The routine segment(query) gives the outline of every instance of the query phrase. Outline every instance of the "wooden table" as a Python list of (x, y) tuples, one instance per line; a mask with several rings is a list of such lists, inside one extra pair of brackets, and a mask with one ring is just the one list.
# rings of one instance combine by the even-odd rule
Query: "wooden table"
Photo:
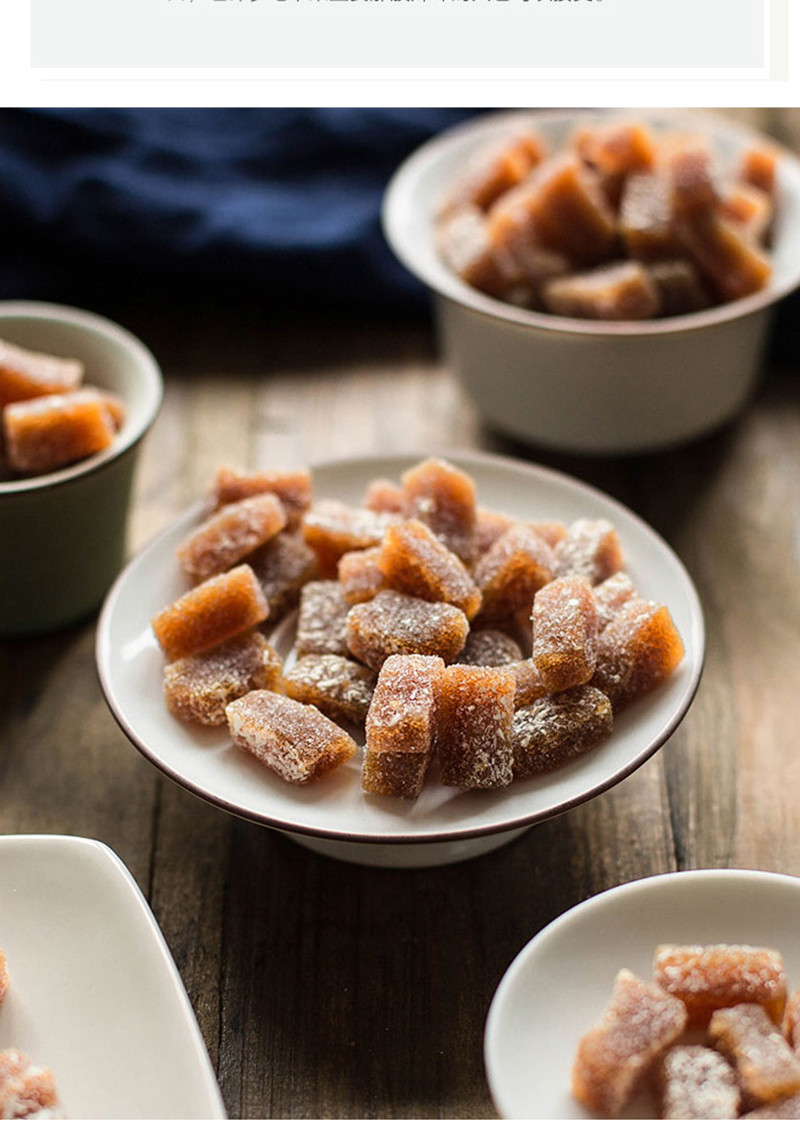
[(188, 989), (231, 1117), (493, 1117), (482, 1061), (482, 1032), (492, 993), (513, 956), (547, 922), (586, 897), (621, 882), (669, 870), (708, 866), (743, 866), (800, 874), (800, 700), (796, 662), (800, 646), (800, 399), (795, 372), (772, 365), (753, 405), (733, 427), (686, 449), (632, 460), (569, 460), (524, 449), (484, 430), (454, 380), (436, 358), (429, 326), (310, 317), (299, 322), (228, 310), (156, 315), (117, 311), (157, 352), (166, 374), (166, 401), (140, 462), (130, 541), (135, 550), (199, 494), (220, 462), (285, 468), (334, 457), (374, 452), (486, 449), (520, 456), (573, 472), (630, 505), (667, 539), (689, 567), (705, 608), (708, 633), (707, 667), (694, 706), (668, 745), (622, 784), (490, 855), (460, 865), (416, 871), (366, 869), (317, 856), (275, 832), (235, 819), (192, 796), (157, 772), (126, 740), (105, 706), (95, 674), (93, 621), (51, 637), (2, 646), (0, 829), (6, 833), (70, 833), (102, 839), (126, 862), (152, 905)]

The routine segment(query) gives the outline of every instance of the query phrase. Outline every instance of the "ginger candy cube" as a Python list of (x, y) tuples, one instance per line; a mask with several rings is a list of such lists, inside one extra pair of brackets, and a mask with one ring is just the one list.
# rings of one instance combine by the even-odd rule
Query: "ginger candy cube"
[(353, 606), (347, 615), (346, 634), (349, 651), (358, 659), (377, 671), (391, 654), (421, 654), (439, 656), (446, 662), (452, 662), (463, 648), (469, 629), (467, 618), (461, 610), (444, 602), (431, 602), (391, 590), (383, 590), (370, 601)]
[(481, 594), (458, 555), (450, 551), (425, 523), (413, 519), (388, 528), (378, 558), (378, 564), (388, 586), (412, 596), (431, 601), (444, 601), (460, 608), (469, 619), (474, 617), (481, 605)]
[(515, 685), (514, 675), (505, 668), (459, 665), (446, 667), (443, 675), (437, 741), (442, 784), (467, 789), (504, 787), (512, 781), (512, 725)]
[(480, 628), (470, 631), (463, 649), (458, 657), (459, 664), (486, 666), (505, 666), (522, 660), (522, 652), (519, 645), (511, 636), (500, 630), (489, 628)]
[(709, 1034), (715, 1045), (735, 1066), (746, 1106), (773, 1102), (800, 1092), (800, 1058), (791, 1048), (762, 1005), (745, 1003), (718, 1009), (714, 1012), (709, 1023)]
[(586, 685), (539, 698), (529, 705), (515, 708), (512, 737), (515, 777), (525, 777), (550, 771), (588, 751), (609, 735), (613, 724), (612, 706), (608, 698), (592, 686)]
[(593, 683), (610, 697), (615, 710), (652, 689), (671, 675), (680, 663), (684, 654), (683, 643), (669, 612), (665, 605), (633, 596), (616, 614), (599, 634), (597, 644), (597, 668)]
[(232, 702), (226, 707), (228, 725), (234, 743), (289, 783), (303, 784), (318, 779), (354, 756), (357, 750), (355, 742), (343, 729), (313, 706), (267, 690), (255, 690)]
[(311, 503), (312, 489), (311, 473), (307, 470), (252, 472), (241, 471), (227, 466), (219, 467), (208, 493), (208, 504), (212, 510), (262, 493), (272, 493), (279, 499), (286, 513), (288, 529), (296, 529)]
[(371, 599), (379, 592), (386, 589), (388, 585), (380, 566), (381, 547), (377, 546), (369, 549), (349, 552), (341, 557), (338, 564), (338, 575), (345, 599), (351, 605), (364, 602)]
[(659, 314), (661, 307), (659, 290), (648, 271), (637, 261), (621, 261), (599, 267), (590, 271), (554, 278), (542, 287), (542, 299), (547, 310), (557, 315), (568, 317), (607, 320), (641, 320), (654, 318)]
[(536, 594), (533, 605), (533, 650), (532, 657), (544, 685), (549, 692), (556, 692), (586, 683), (592, 678), (597, 664), (598, 622), (597, 609), (590, 584), (584, 577), (570, 576), (555, 579), (541, 588)]
[(166, 665), (164, 669), (164, 693), (169, 710), (180, 719), (213, 726), (225, 724), (225, 705), (253, 689), (278, 689), (282, 673), (282, 663), (278, 655), (260, 632), (252, 631), (227, 641), (203, 653), (178, 659)]
[(267, 492), (224, 505), (201, 524), (178, 546), (176, 553), (183, 571), (191, 580), (202, 581), (233, 566), (284, 529), (287, 519), (282, 503), (274, 494)]
[(104, 450), (112, 444), (117, 428), (112, 411), (100, 392), (78, 390), (72, 393), (42, 396), (8, 404), (3, 411), (4, 443), (8, 464), (13, 470), (24, 473), (42, 473), (56, 470)]
[(445, 210), (467, 205), (486, 211), (500, 196), (521, 182), (544, 157), (543, 143), (535, 134), (524, 134), (502, 142), (486, 151), (479, 151), (469, 164), (445, 205)]
[(734, 1119), (738, 1116), (741, 1097), (735, 1073), (730, 1064), (716, 1050), (700, 1045), (674, 1045), (663, 1058), (658, 1074), (661, 1110), (660, 1117), (666, 1119)]
[(579, 1043), (572, 1071), (572, 1089), (575, 1096), (588, 1110), (606, 1118), (619, 1118), (643, 1077), (655, 1062), (681, 1036), (686, 1024), (686, 1010), (681, 1001), (658, 987), (640, 979), (626, 968), (617, 974), (611, 999), (600, 1022), (586, 1033)]
[(400, 519), (395, 514), (352, 507), (336, 499), (324, 499), (315, 504), (306, 514), (303, 521), (303, 532), (307, 543), (317, 554), (322, 575), (326, 577), (335, 577), (339, 560), (346, 553), (379, 545), (388, 526)]
[(10, 403), (48, 395), (65, 394), (77, 389), (84, 376), (84, 364), (79, 360), (58, 357), (29, 350), (0, 338), (0, 408)]
[(284, 677), (284, 688), (286, 695), (299, 701), (314, 705), (323, 713), (335, 720), (344, 720), (357, 724), (364, 723), (372, 698), (376, 677), (373, 671), (349, 658), (333, 654), (310, 654), (299, 659)]
[(345, 598), (342, 587), (337, 581), (321, 580), (306, 583), (301, 590), (295, 647), (298, 657), (310, 654), (333, 654), (345, 657), (348, 653), (346, 624), (350, 606)]
[(535, 593), (553, 578), (555, 564), (553, 551), (541, 535), (530, 525), (516, 524), (502, 534), (479, 560), (474, 570), (474, 578), (482, 597), (480, 617), (482, 623), (491, 623), (508, 619), (521, 609), (530, 610)]
[(407, 517), (424, 523), (450, 550), (468, 564), (475, 558), (476, 491), (474, 482), (470, 476), (445, 460), (432, 458), (419, 463), (407, 471), (402, 478), (407, 507)]
[(153, 632), (168, 661), (196, 654), (215, 646), (260, 623), (268, 617), (268, 604), (253, 572), (249, 565), (243, 564), (196, 586), (155, 616), (152, 621)]
[(444, 662), (438, 656), (412, 655), (391, 655), (382, 666), (366, 721), (366, 748), (363, 765), (362, 786), (364, 791), (371, 794), (415, 798), (420, 794), (433, 749), (436, 732), (436, 720), (444, 668)]
[(277, 534), (247, 557), (247, 561), (252, 568), (269, 604), (269, 618), (271, 627), (299, 604), (302, 587), (318, 575), (318, 566), (316, 554), (298, 533), (286, 530)]
[(692, 1024), (704, 1026), (715, 1009), (745, 1003), (762, 1004), (775, 1024), (779, 1024), (783, 1014), (787, 991), (785, 971), (781, 955), (773, 949), (741, 945), (713, 944), (709, 945), (662, 945), (657, 947), (654, 958), (654, 980), (665, 989), (682, 999), (686, 1006)]
[(568, 576), (583, 576), (593, 585), (597, 585), (622, 568), (624, 563), (622, 547), (616, 531), (610, 522), (604, 519), (578, 519), (569, 526), (566, 534), (555, 548), (555, 575), (559, 577)]

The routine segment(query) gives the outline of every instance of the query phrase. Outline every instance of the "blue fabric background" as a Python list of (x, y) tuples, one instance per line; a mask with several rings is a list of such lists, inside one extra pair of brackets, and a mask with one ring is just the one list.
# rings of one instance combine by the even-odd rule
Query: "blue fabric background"
[(0, 113), (0, 296), (78, 301), (94, 289), (104, 292), (225, 291), (227, 297), (258, 300), (276, 294), (301, 307), (307, 301), (411, 308), (422, 304), (422, 289), (393, 258), (380, 233), (380, 199), (389, 177), (404, 157), (431, 135), (471, 114), (462, 109), (330, 109), (101, 109), (5, 110)]

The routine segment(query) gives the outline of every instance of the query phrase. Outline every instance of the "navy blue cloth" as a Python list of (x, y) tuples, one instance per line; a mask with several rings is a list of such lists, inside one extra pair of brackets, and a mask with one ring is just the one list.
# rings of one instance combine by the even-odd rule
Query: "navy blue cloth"
[(395, 307), (422, 305), (422, 288), (394, 259), (380, 234), (380, 202), (387, 180), (403, 158), (430, 136), (471, 114), (469, 109), (96, 109), (2, 110), (0, 119), (0, 295), (6, 298), (40, 298), (75, 302), (92, 289), (130, 293), (224, 291), (229, 298), (258, 301), (273, 294), (298, 307), (326, 302)]

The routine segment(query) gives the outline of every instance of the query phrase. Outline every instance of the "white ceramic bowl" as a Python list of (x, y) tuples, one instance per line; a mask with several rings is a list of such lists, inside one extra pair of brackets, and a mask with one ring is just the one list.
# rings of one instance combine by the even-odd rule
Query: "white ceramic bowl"
[[(668, 874), (631, 882), (598, 895), (574, 907), (543, 929), (517, 956), (502, 979), (489, 1009), (485, 1037), (486, 1071), (495, 1105), (503, 1118), (585, 1119), (593, 1117), (570, 1095), (571, 1068), (579, 1039), (599, 1020), (610, 999), (615, 975), (625, 966), (643, 978), (652, 977), (652, 959), (658, 943), (692, 944), (727, 943), (773, 947), (782, 953), (790, 986), (800, 986), (800, 878), (748, 870), (710, 869)], [(652, 1117), (643, 1098), (639, 1098), (625, 1117)]]
[(130, 494), (140, 442), (158, 414), (163, 391), (161, 371), (150, 351), (133, 335), (115, 323), (87, 311), (45, 303), (2, 301), (0, 305), (0, 337), (29, 349), (84, 361), (86, 383), (107, 389), (121, 398), (126, 411), (120, 430), (108, 449), (55, 472), (17, 479), (0, 480), (0, 636), (17, 636), (53, 630), (71, 623), (96, 610), (124, 562)]
[[(610, 738), (591, 753), (548, 776), (515, 783), (500, 792), (463, 792), (430, 783), (416, 801), (365, 796), (361, 791), (359, 757), (317, 782), (303, 787), (286, 783), (233, 745), (226, 729), (199, 730), (170, 716), (162, 696), (163, 658), (150, 628), (150, 619), (185, 590), (174, 549), (200, 517), (198, 507), (191, 509), (150, 544), (127, 567), (108, 596), (98, 625), (97, 658), (100, 678), (107, 701), (125, 733), (153, 763), (186, 788), (230, 812), (286, 832), (303, 844), (326, 854), (359, 863), (397, 867), (444, 864), (469, 858), (504, 844), (531, 825), (579, 803), (617, 783), (647, 759), (674, 731), (694, 697), (703, 662), (705, 628), (696, 592), (682, 564), (665, 543), (633, 513), (600, 492), (561, 474), (500, 457), (451, 455), (447, 458), (474, 476), (481, 505), (521, 517), (570, 522), (579, 517), (606, 517), (616, 525), (626, 554), (628, 571), (643, 595), (667, 603), (686, 645), (686, 658), (670, 680), (622, 713)], [(315, 497), (336, 497), (357, 505), (369, 481), (379, 476), (396, 478), (420, 457), (395, 457), (333, 462), (313, 467)]]
[[(434, 235), (436, 216), (445, 195), (473, 154), (528, 125), (540, 133), (553, 151), (563, 146), (577, 124), (599, 119), (599, 112), (492, 113), (454, 128), (429, 141), (400, 166), (384, 195), (383, 220), (386, 237), (399, 260), (432, 290), (444, 355), (488, 424), (524, 440), (552, 449), (585, 454), (622, 454), (642, 452), (679, 444), (716, 428), (736, 415), (755, 389), (772, 306), (800, 283), (800, 160), (784, 149), (780, 163), (780, 198), (772, 251), (774, 274), (768, 287), (754, 295), (698, 313), (645, 322), (596, 322), (533, 312), (494, 299), (466, 285), (439, 257)], [(623, 116), (650, 121), (656, 129), (690, 129), (707, 133), (725, 166), (750, 144), (773, 142), (736, 122), (720, 116), (636, 110)]]

